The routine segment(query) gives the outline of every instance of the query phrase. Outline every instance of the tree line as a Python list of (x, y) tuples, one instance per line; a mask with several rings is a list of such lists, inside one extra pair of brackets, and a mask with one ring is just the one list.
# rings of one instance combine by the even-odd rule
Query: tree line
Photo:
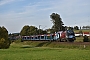
[(41, 34), (45, 34), (47, 32), (41, 29), (36, 28), (38, 27), (33, 26), (25, 25), (22, 29), (20, 33), (20, 35), (25, 36), (34, 35)]
[(90, 26), (83, 26), (82, 29), (90, 29)]

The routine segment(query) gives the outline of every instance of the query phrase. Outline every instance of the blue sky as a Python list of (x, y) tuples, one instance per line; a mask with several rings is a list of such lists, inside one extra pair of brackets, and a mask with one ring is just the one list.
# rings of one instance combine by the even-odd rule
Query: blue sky
[(74, 26), (78, 25), (79, 26), (83, 26), (90, 25), (90, 0), (0, 0), (0, 26), (5, 26), (9, 32), (10, 33), (20, 32), (23, 27), (23, 26), (28, 25), (32, 26), (31, 25), (38, 27), (40, 25), (41, 25), (41, 29), (44, 29), (51, 28), (52, 24), (50, 17), (50, 16), (52, 13), (56, 13), (60, 14), (60, 16), (62, 19), (63, 23), (67, 26)]

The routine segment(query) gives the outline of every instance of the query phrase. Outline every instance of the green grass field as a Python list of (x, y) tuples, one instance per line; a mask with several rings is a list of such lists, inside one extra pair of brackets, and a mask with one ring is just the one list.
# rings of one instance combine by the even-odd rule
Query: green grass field
[[(90, 32), (90, 30), (81, 30), (83, 32)], [(75, 30), (74, 31), (75, 33), (79, 33), (80, 30)]]
[[(83, 47), (78, 48), (80, 47), (76, 48), (71, 48), (70, 49), (70, 45), (72, 45), (72, 43), (67, 46), (69, 46), (69, 48), (67, 47), (62, 48), (64, 47), (60, 47), (65, 45), (63, 45), (64, 44), (57, 44), (57, 46), (60, 45), (61, 45), (62, 46), (57, 47), (55, 47), (55, 45), (56, 41), (55, 44), (53, 41), (51, 44), (47, 43), (45, 44), (45, 42), (43, 46), (43, 47), (37, 47), (33, 46), (36, 44), (36, 46), (40, 44), (40, 42), (28, 42), (28, 45), (27, 42), (17, 43), (13, 42), (15, 43), (12, 43), (9, 49), (0, 49), (0, 60), (90, 60), (90, 50), (89, 49), (81, 48)], [(49, 45), (47, 48), (46, 46), (45, 48), (46, 44), (49, 44)], [(53, 45), (54, 47), (50, 47)], [(65, 43), (66, 47), (67, 45)]]
[(14, 49), (0, 50), (0, 60), (90, 60), (90, 51), (89, 50), (85, 50), (73, 49), (62, 49), (48, 48), (25, 48), (23, 49)]

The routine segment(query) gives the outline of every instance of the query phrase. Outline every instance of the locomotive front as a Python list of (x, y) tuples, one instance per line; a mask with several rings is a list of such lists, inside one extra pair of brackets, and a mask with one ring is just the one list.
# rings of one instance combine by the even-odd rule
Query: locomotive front
[(72, 30), (67, 30), (66, 33), (66, 37), (69, 42), (74, 42), (74, 40), (76, 40), (74, 31)]

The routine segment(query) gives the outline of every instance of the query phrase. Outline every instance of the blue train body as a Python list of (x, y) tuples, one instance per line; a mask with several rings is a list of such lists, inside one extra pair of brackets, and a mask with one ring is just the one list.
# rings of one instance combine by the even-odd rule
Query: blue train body
[(52, 34), (47, 34), (49, 35), (43, 34), (45, 35), (38, 35), (26, 36), (22, 36), (22, 40), (54, 40), (54, 35)]

